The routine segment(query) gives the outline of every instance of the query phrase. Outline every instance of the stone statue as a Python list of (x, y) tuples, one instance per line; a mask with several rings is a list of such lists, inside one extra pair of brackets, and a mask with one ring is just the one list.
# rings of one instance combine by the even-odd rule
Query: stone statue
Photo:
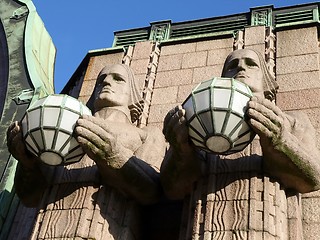
[[(315, 131), (306, 115), (301, 112), (293, 112), (285, 113), (274, 104), (276, 93), (278, 87), (272, 76), (268, 71), (264, 59), (257, 51), (242, 48), (231, 53), (226, 59), (222, 73), (222, 77), (232, 77), (248, 85), (255, 96), (249, 101), (246, 114), (250, 125), (257, 135), (253, 143), (241, 152), (226, 156), (219, 156), (202, 152), (196, 149), (188, 138), (188, 130), (186, 124), (184, 109), (180, 106), (169, 111), (164, 121), (164, 135), (170, 144), (170, 148), (161, 166), (161, 181), (166, 195), (172, 199), (180, 199), (188, 196), (191, 192), (188, 226), (186, 237), (181, 239), (199, 239), (254, 239), (262, 239), (267, 236), (271, 239), (287, 239), (291, 232), (301, 230), (301, 217), (294, 216), (298, 220), (292, 224), (292, 217), (288, 209), (295, 207), (298, 215), (299, 200), (293, 202), (292, 197), (299, 199), (298, 193), (305, 193), (318, 190), (320, 186), (320, 155), (316, 145)], [(295, 239), (300, 239), (300, 231)]]
[[(95, 116), (84, 116), (78, 120), (74, 132), (77, 140), (89, 157), (96, 163), (101, 179), (101, 183), (114, 187), (128, 197), (136, 200), (142, 204), (149, 204), (158, 201), (162, 193), (159, 178), (159, 169), (165, 153), (166, 144), (161, 131), (150, 127), (140, 128), (133, 124), (140, 116), (142, 109), (142, 100), (135, 85), (133, 72), (129, 67), (123, 64), (115, 64), (103, 68), (98, 76), (93, 95)], [(41, 170), (41, 164), (38, 159), (27, 151), (22, 140), (21, 124), (17, 122), (10, 124), (7, 134), (7, 144), (10, 152), (20, 163), (16, 174), (15, 181), (17, 193), (24, 204), (28, 206), (37, 206), (45, 189), (51, 183), (47, 183)]]
[(98, 77), (94, 93), (95, 98), (94, 103), (95, 112), (94, 117), (86, 116), (78, 120), (78, 124), (75, 129), (75, 133), (78, 141), (90, 158), (95, 161), (99, 170), (103, 183), (114, 186), (121, 191), (137, 200), (141, 203), (148, 204), (156, 202), (161, 195), (161, 190), (159, 178), (159, 168), (164, 156), (166, 145), (161, 131), (154, 128), (147, 127), (140, 129), (133, 124), (139, 116), (142, 110), (141, 104), (142, 100), (134, 83), (134, 77), (130, 68), (125, 65), (114, 65), (103, 68)]

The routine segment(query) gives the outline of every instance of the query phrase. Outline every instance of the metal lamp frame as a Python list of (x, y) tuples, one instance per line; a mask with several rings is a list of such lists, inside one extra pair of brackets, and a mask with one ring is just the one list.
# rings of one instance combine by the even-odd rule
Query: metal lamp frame
[[(58, 94), (54, 94), (40, 99), (28, 108), (22, 120), (23, 137), (27, 148), (30, 152), (41, 159), (45, 163), (49, 165), (63, 165), (80, 161), (84, 154), (82, 149), (73, 136), (73, 131), (76, 120), (84, 114), (91, 115), (91, 110), (76, 99), (67, 95)], [(56, 113), (56, 116), (50, 116), (46, 115), (50, 110)], [(31, 122), (36, 117), (38, 122)], [(34, 127), (35, 123), (39, 124)]]
[[(251, 142), (255, 135), (246, 121), (245, 113), (246, 109), (246, 104), (252, 96), (252, 92), (248, 86), (241, 82), (232, 78), (227, 78), (215, 77), (215, 78), (202, 82), (194, 88), (188, 98), (184, 101), (182, 105), (186, 110), (186, 117), (189, 128), (189, 135), (193, 143), (199, 148), (208, 152), (225, 155), (234, 153), (242, 150)], [(235, 126), (230, 126), (230, 121), (236, 122)], [(218, 91), (224, 99), (220, 98), (219, 97)], [(223, 104), (216, 102), (220, 99)], [(228, 93), (222, 96), (221, 92)], [(204, 96), (204, 100), (200, 98)], [(227, 106), (222, 106), (227, 104)]]

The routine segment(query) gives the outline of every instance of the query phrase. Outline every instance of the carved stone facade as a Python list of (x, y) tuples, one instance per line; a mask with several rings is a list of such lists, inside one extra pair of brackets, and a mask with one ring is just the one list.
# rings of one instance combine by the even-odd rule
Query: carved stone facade
[[(181, 239), (285, 239), (296, 240), (301, 239), (316, 240), (320, 234), (320, 192), (297, 194), (285, 191), (276, 180), (260, 175), (261, 162), (252, 160), (248, 161), (245, 156), (262, 153), (256, 138), (239, 161), (233, 162), (210, 157), (210, 174), (197, 183), (192, 194), (182, 202), (164, 200), (157, 204), (149, 206), (140, 206), (111, 188), (100, 186), (94, 163), (88, 158), (77, 164), (49, 170), (54, 185), (46, 192), (40, 209), (27, 209), (20, 204), (9, 239), (16, 239), (16, 236), (32, 236), (32, 239), (135, 239)], [(273, 71), (280, 88), (275, 102), (284, 111), (298, 110), (308, 114), (320, 140), (320, 105), (318, 98), (320, 91), (319, 70), (319, 31), (317, 25), (303, 24), (287, 27), (280, 25), (280, 27), (265, 26), (266, 20), (259, 19), (261, 14), (265, 17), (265, 11), (257, 16), (257, 26), (244, 26), (236, 32), (163, 40), (156, 42), (149, 40), (135, 42), (125, 50), (119, 47), (89, 52), (62, 92), (79, 98), (83, 103), (87, 103), (93, 91), (97, 75), (106, 64), (125, 63), (132, 68), (146, 102), (142, 118), (138, 124), (152, 126), (162, 129), (163, 120), (167, 112), (178, 104), (182, 103), (197, 83), (221, 75), (224, 60), (230, 52), (236, 49), (247, 48), (255, 49), (265, 56), (269, 69)], [(34, 226), (23, 224), (34, 221)], [(235, 181), (226, 182), (230, 178)]]

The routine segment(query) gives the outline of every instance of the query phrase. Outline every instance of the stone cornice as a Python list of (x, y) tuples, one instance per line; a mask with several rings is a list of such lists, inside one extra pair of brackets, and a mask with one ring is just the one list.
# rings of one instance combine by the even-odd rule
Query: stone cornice
[(177, 41), (192, 41), (193, 39), (206, 38), (229, 35), (243, 29), (248, 26), (253, 26), (260, 25), (271, 26), (275, 31), (287, 28), (292, 28), (303, 25), (319, 25), (319, 2), (292, 6), (278, 8), (274, 8), (272, 5), (251, 8), (249, 12), (225, 16), (188, 21), (173, 23), (169, 20), (150, 23), (148, 27), (117, 31), (114, 34), (114, 38), (113, 47), (125, 46), (134, 44), (136, 42), (149, 40), (166, 43)]

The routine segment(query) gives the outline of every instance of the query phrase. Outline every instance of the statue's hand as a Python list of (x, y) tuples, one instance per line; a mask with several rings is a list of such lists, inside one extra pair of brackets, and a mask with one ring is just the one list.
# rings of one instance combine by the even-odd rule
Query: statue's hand
[(194, 186), (194, 184), (203, 174), (206, 168), (206, 165), (203, 156), (200, 151), (197, 150), (195, 146), (191, 141), (189, 137), (189, 131), (185, 115), (185, 111), (182, 106), (178, 106), (169, 111), (164, 120), (163, 134), (165, 135), (166, 140), (170, 143), (170, 147), (166, 153), (160, 169), (160, 178), (165, 194), (171, 199), (183, 199), (186, 195), (190, 194)]
[(119, 140), (118, 142), (117, 136), (112, 129), (112, 125), (111, 127), (106, 120), (96, 117), (92, 116), (84, 116), (78, 120), (74, 131), (77, 140), (88, 156), (96, 162), (101, 161), (110, 161), (119, 156), (119, 154), (123, 154), (123, 147)]
[(292, 188), (302, 193), (313, 191), (320, 188), (320, 177), (319, 152), (316, 146), (316, 142), (315, 131), (307, 115), (300, 112), (295, 112), (285, 113), (272, 103), (267, 100), (254, 97), (248, 104), (248, 109), (247, 113), (249, 117), (250, 124), (254, 130), (260, 137), (260, 141), (262, 149), (264, 161), (264, 170), (272, 176), (280, 180), (285, 188)]
[(164, 120), (163, 131), (165, 138), (170, 144), (171, 146), (180, 148), (186, 145), (189, 145), (189, 141), (188, 128), (186, 124), (185, 111), (182, 107), (183, 106), (176, 106), (176, 107), (168, 112)]
[(21, 124), (16, 121), (12, 123), (11, 123), (7, 130), (7, 146), (9, 151), (15, 159), (17, 159), (25, 168), (32, 169), (34, 166), (36, 160), (35, 159), (28, 151), (23, 140), (22, 129)]
[(248, 102), (248, 107), (247, 114), (249, 118), (249, 123), (253, 129), (259, 136), (261, 140), (261, 145), (267, 144), (271, 144), (275, 146), (283, 140), (283, 137), (291, 133), (292, 129), (290, 116), (286, 114), (278, 107), (274, 104), (268, 100), (263, 98), (254, 97)]

